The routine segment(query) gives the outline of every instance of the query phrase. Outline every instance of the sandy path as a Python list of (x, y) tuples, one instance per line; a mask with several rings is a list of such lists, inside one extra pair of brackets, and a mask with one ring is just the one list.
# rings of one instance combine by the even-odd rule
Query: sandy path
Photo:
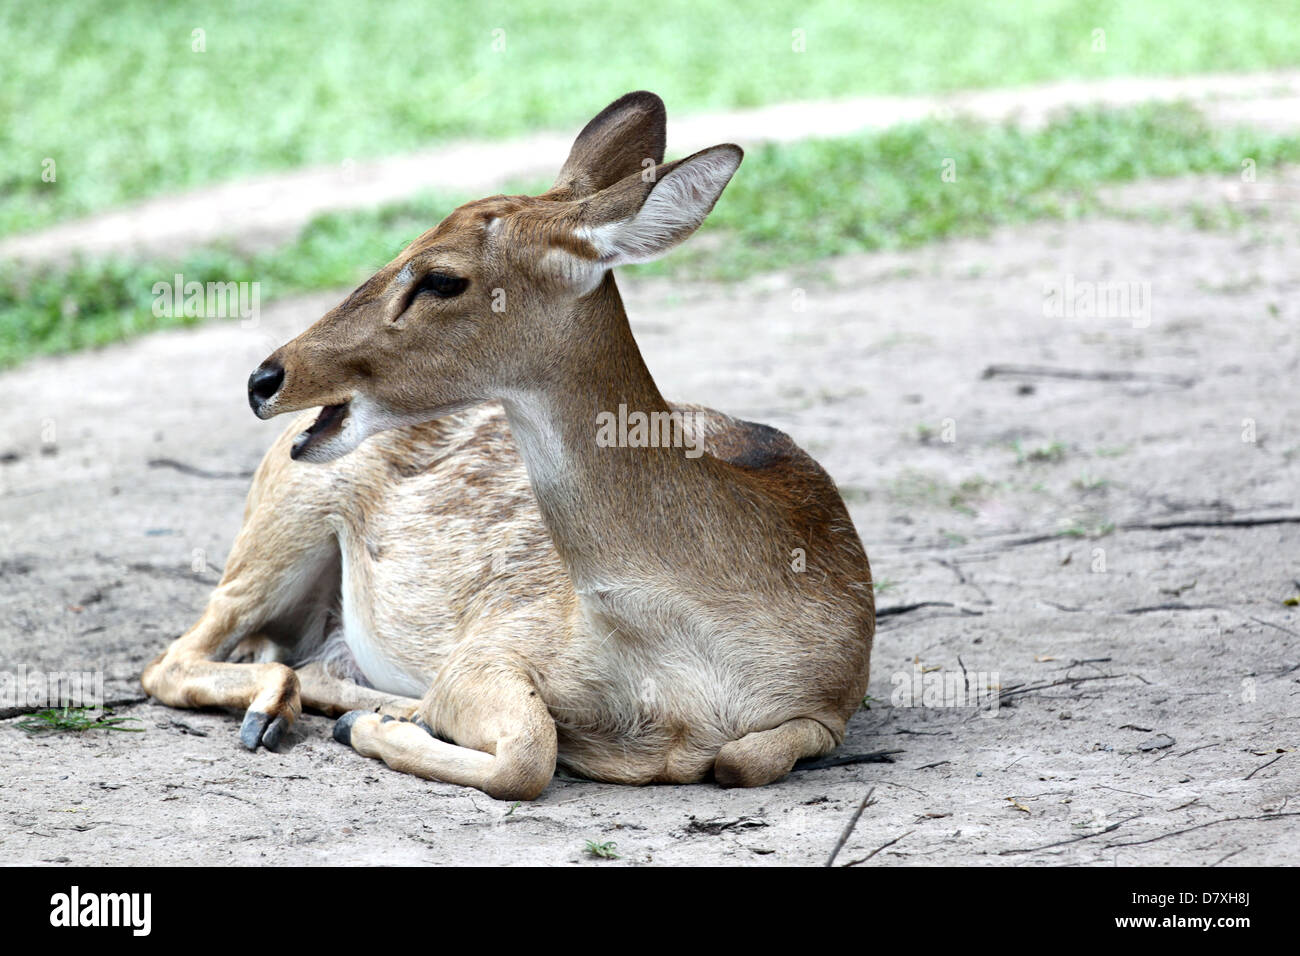
[[(371, 207), (430, 190), (453, 193), (486, 192), (518, 178), (550, 176), (572, 142), (573, 130), (494, 142), (458, 141), (406, 156), (289, 171), (164, 197), (0, 241), (0, 257), (33, 261), (58, 260), (76, 253), (93, 255), (129, 251), (173, 254), (188, 247), (222, 239), (257, 248), (289, 239), (313, 216), (328, 211)], [(901, 97), (884, 96), (782, 104), (747, 110), (679, 117), (670, 112), (668, 144), (672, 155), (685, 155), (714, 143), (731, 141), (749, 145), (845, 135), (933, 117), (963, 115), (990, 122), (1014, 120), (1027, 125), (1041, 124), (1052, 112), (1068, 107), (1133, 105), (1143, 102), (1185, 100), (1200, 104), (1213, 120), (1289, 129), (1300, 127), (1300, 70), (1259, 73), (1162, 78), (1124, 78), (1093, 82), (1067, 82), (1020, 88), (966, 91), (935, 96)]]
[[(623, 282), (639, 340), (666, 393), (780, 425), (818, 456), (842, 485), (873, 561), (883, 607), (945, 602), (881, 618), (869, 708), (854, 718), (845, 751), (899, 750), (893, 761), (809, 771), (757, 792), (704, 786), (634, 789), (558, 779), (538, 802), (514, 810), (473, 791), (401, 776), (332, 742), (326, 718), (305, 717), (285, 754), (243, 752), (234, 716), (128, 703), (119, 711), (142, 719), (146, 733), (31, 738), (0, 722), (0, 860), (141, 863), (569, 862), (582, 859), (584, 840), (615, 841), (626, 862), (783, 864), (820, 862), (869, 786), (876, 796), (839, 858), (851, 862), (898, 838), (866, 864), (1300, 864), (1298, 724), (1300, 612), (1282, 602), (1298, 592), (1300, 435), (1294, 386), (1300, 366), (1300, 267), (1295, 239), (1300, 203), (1271, 202), (1260, 220), (1235, 233), (1192, 232), (1182, 220), (1108, 219), (1000, 231), (989, 238), (830, 262), (819, 282), (778, 274), (733, 287)], [(275, 345), (337, 300), (326, 294), (269, 307), (258, 329), (215, 323), (91, 353), (33, 362), (0, 378), (0, 669), (105, 669), (109, 699), (137, 700), (139, 668), (197, 615), (239, 522), (246, 479), (277, 426), (256, 422), (243, 403), (243, 377)], [(1044, 314), (1044, 291), (1068, 281), (1150, 282), (1149, 320), (1054, 317)], [(906, 707), (892, 697), (915, 664), (1001, 686), (1005, 697), (991, 719), (966, 706)], [(1128, 187), (1111, 196), (1125, 210), (1208, 200), (1220, 184), (1201, 181)], [(1134, 373), (1128, 382), (982, 374), (994, 363)], [(206, 478), (149, 463), (162, 458), (210, 472)]]

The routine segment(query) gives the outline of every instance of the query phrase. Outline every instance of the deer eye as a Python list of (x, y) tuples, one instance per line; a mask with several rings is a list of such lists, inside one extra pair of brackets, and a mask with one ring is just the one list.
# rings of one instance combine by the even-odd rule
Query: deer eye
[(450, 298), (461, 294), (469, 285), (468, 279), (437, 272), (433, 272), (424, 276), (420, 281), (415, 291), (415, 297), (427, 293), (442, 298)]

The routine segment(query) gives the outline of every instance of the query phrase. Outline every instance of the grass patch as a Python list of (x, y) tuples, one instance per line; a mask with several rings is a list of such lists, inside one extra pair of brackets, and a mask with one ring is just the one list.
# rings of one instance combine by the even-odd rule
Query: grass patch
[(1026, 463), (1045, 464), (1056, 464), (1065, 460), (1068, 452), (1067, 446), (1059, 441), (1054, 441), (1047, 444), (1032, 448), (1026, 448), (1018, 441), (1014, 441), (1011, 448), (1015, 452), (1017, 465), (1022, 465)]
[[(1048, 218), (1070, 218), (1097, 210), (1096, 185), (1203, 172), (1237, 175), (1243, 156), (1266, 168), (1300, 160), (1300, 136), (1211, 129), (1194, 108), (1175, 105), (1155, 105), (1117, 111), (1091, 109), (1072, 112), (1039, 130), (957, 123), (922, 122), (864, 136), (787, 145), (768, 145), (752, 151), (711, 218), (713, 227), (734, 232), (743, 242), (719, 242), (716, 251), (686, 247), (676, 263), (641, 267), (649, 272), (697, 265), (699, 274), (735, 279), (756, 271), (850, 252), (913, 246), (956, 235), (983, 234), (998, 226)], [(950, 159), (956, 180), (944, 182), (940, 175)]]
[(1057, 532), (1059, 537), (1080, 538), (1098, 538), (1105, 537), (1114, 532), (1116, 527), (1113, 522), (1104, 522), (1090, 526), (1077, 522)]
[[(1240, 0), (1224, 7), (1188, 0), (1140, 4), (1109, 0), (931, 0), (880, 0), (864, 6), (832, 0), (752, 0), (703, 4), (690, 0), (662, 0), (654, 8), (589, 0), (446, 0), (433, 9), (418, 0), (360, 4), (345, 0), (235, 0), (221, 5), (124, 0), (113, 4), (0, 4), (0, 33), (7, 42), (0, 79), (0, 235), (38, 227), (134, 199), (275, 170), (401, 153), (458, 135), (501, 136), (541, 126), (576, 129), (614, 96), (635, 88), (654, 89), (675, 113), (855, 94), (907, 94), (1065, 79), (1263, 69), (1300, 63), (1300, 18), (1280, 14), (1273, 0)], [(42, 181), (44, 160), (56, 161), (56, 181)], [(1096, 29), (1105, 30), (1105, 50), (1096, 49)]]
[(1103, 478), (1090, 474), (1084, 474), (1074, 479), (1071, 483), (1071, 487), (1078, 491), (1086, 493), (1094, 492), (1103, 490), (1109, 487), (1110, 483), (1109, 479)]
[(889, 485), (889, 491), (894, 501), (902, 505), (916, 507), (950, 508), (968, 517), (975, 517), (978, 512), (977, 505), (995, 489), (992, 483), (979, 476), (971, 477), (954, 486), (944, 478), (930, 473), (910, 469), (905, 471)]
[(51, 708), (35, 712), (18, 721), (17, 726), (29, 733), (83, 732), (93, 730), (106, 730), (126, 732), (143, 732), (144, 727), (128, 727), (123, 725), (130, 722), (141, 722), (136, 717), (112, 717), (112, 710), (98, 711), (83, 707), (66, 706), (61, 708)]
[[(920, 244), (951, 236), (984, 233), (996, 226), (1039, 219), (1073, 217), (1095, 210), (1095, 187), (1104, 183), (1198, 172), (1237, 173), (1242, 157), (1253, 157), (1261, 170), (1300, 160), (1300, 136), (1209, 128), (1195, 109), (1175, 106), (1151, 106), (1117, 111), (1092, 110), (1069, 113), (1039, 131), (934, 121), (848, 138), (765, 147), (752, 151), (703, 230), (709, 240), (687, 245), (663, 261), (629, 269), (630, 273), (734, 280), (762, 271), (799, 265), (841, 254)], [(182, 316), (159, 318), (152, 315), (152, 285), (181, 272), (187, 280), (260, 282), (261, 303), (291, 293), (354, 286), (467, 197), (426, 196), (380, 209), (329, 214), (314, 219), (295, 240), (263, 254), (252, 254), (221, 246), (197, 250), (174, 259), (139, 262), (108, 260), (26, 271), (13, 264), (0, 265), (0, 367), (33, 356), (99, 345), (153, 329), (199, 321)], [(955, 161), (956, 182), (939, 178), (945, 158)], [(541, 187), (520, 183), (520, 192)]]
[(612, 841), (603, 843), (590, 840), (586, 841), (584, 849), (587, 854), (594, 857), (604, 859), (621, 859), (621, 857), (616, 851), (616, 843)]
[(1095, 449), (1094, 454), (1099, 457), (1106, 458), (1118, 458), (1128, 453), (1132, 449), (1127, 444), (1120, 446), (1099, 446)]

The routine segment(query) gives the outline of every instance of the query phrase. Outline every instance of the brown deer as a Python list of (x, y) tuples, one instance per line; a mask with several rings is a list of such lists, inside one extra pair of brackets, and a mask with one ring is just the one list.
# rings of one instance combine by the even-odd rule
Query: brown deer
[(144, 670), (142, 685), (165, 705), (244, 707), (243, 745), (274, 749), (304, 706), (338, 716), (334, 737), (402, 772), (479, 788), (498, 799), (532, 799), (544, 791), (558, 764), (590, 779), (626, 783), (715, 781), (724, 786), (757, 786), (781, 779), (800, 758), (826, 754), (838, 745), (867, 688), (875, 609), (868, 560), (844, 504), (829, 476), (784, 433), (711, 410), (665, 402), (638, 352), (611, 269), (661, 256), (699, 228), (743, 159), (738, 146), (722, 145), (664, 164), (665, 111), (657, 95), (637, 91), (615, 101), (584, 127), (551, 190), (539, 196), (496, 196), (460, 206), (301, 335), (274, 352), (249, 378), (249, 400), (259, 418), (317, 408), (295, 420), (266, 454), (251, 485), (244, 520), (220, 581), (199, 621)]

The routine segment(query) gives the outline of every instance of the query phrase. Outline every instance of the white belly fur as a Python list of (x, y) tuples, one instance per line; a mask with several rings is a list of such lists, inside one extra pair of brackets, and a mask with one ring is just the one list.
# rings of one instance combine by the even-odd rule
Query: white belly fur
[(386, 655), (375, 638), (367, 584), (364, 575), (358, 574), (351, 557), (351, 545), (346, 528), (340, 522), (334, 525), (339, 537), (341, 557), (341, 593), (343, 637), (359, 669), (372, 687), (383, 692), (420, 699), (428, 689), (428, 682), (413, 674)]

